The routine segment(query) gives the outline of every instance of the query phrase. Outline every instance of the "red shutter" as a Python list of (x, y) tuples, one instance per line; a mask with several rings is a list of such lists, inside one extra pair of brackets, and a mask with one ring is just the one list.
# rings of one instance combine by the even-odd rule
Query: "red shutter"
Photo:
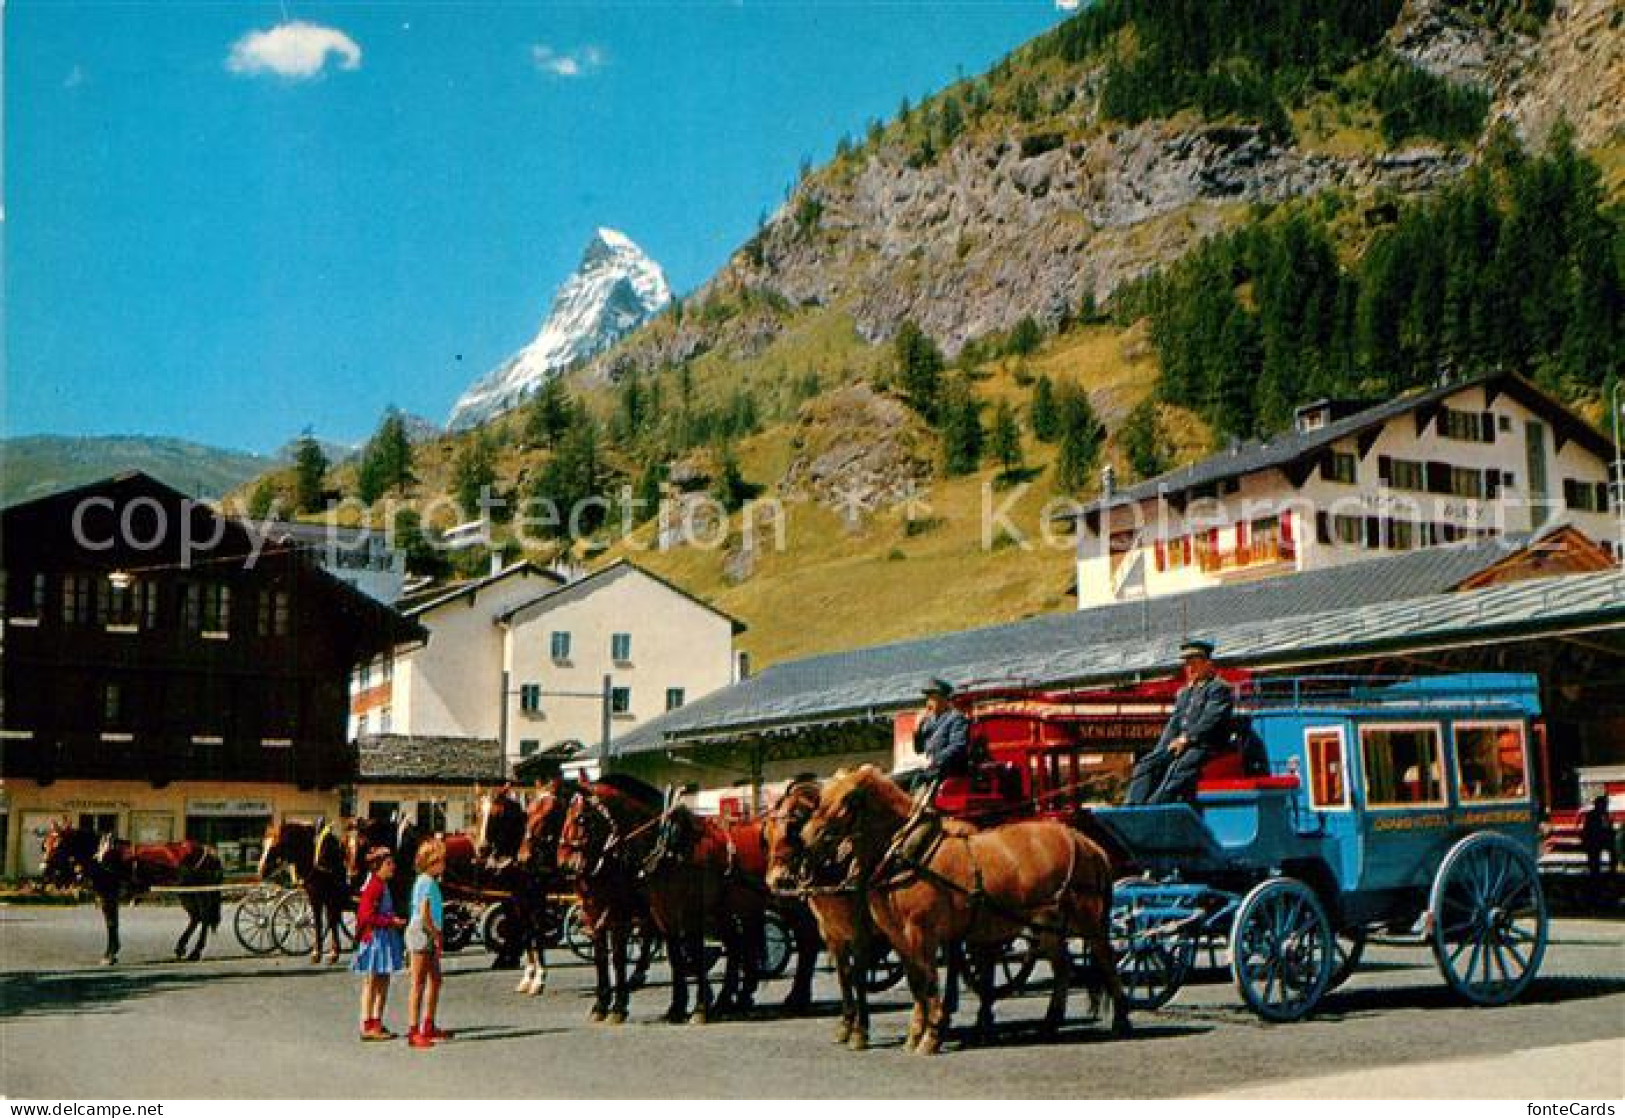
[(1166, 559), (1165, 542), (1161, 539), (1157, 539), (1154, 544), (1155, 560), (1155, 569), (1159, 572), (1166, 571)]
[(1279, 520), (1279, 537), (1284, 544), (1293, 542), (1292, 514), (1289, 510), (1281, 512)]

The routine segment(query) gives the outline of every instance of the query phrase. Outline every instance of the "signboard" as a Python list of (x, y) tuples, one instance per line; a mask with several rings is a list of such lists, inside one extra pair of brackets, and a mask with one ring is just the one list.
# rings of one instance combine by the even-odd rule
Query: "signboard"
[(192, 816), (245, 818), (269, 817), (273, 815), (273, 806), (271, 801), (263, 799), (188, 799), (186, 805), (187, 815)]

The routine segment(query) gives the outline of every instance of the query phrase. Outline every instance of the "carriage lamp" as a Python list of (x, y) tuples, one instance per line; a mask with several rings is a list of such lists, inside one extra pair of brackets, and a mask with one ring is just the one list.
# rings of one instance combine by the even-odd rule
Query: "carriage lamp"
[(130, 572), (123, 570), (114, 570), (108, 574), (108, 581), (114, 589), (121, 591), (128, 590), (134, 580)]

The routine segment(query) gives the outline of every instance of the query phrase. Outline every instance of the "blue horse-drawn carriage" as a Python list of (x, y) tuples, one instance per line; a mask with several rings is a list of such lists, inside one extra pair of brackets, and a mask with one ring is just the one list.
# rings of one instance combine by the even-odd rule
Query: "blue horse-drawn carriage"
[[(1547, 915), (1537, 871), (1537, 806), (1531, 776), (1539, 713), (1538, 684), (1531, 675), (1479, 674), (1392, 681), (1330, 678), (1244, 682), (1238, 708), (1250, 721), (1260, 756), (1220, 754), (1204, 768), (1195, 803), (1123, 807), (1066, 805), (1076, 824), (1098, 837), (1125, 871), (1115, 890), (1114, 918), (1120, 971), (1137, 1008), (1166, 1004), (1192, 970), (1202, 945), (1228, 944), (1232, 975), (1240, 995), (1257, 1014), (1270, 1021), (1298, 1020), (1356, 968), (1368, 935), (1383, 933), (1425, 938), (1448, 985), (1471, 1003), (1500, 1005), (1521, 995), (1539, 968), (1548, 938)], [(1110, 765), (1099, 732), (1068, 732), (1069, 711), (1085, 710), (1076, 697), (1049, 703), (1012, 704), (1007, 697), (972, 713), (1002, 779), (989, 783), (1018, 794), (1042, 814), (1057, 814), (1056, 790), (1042, 785), (1068, 775), (1075, 790), (1100, 786), (1088, 763)], [(1069, 719), (1078, 728), (1105, 724), (1085, 713)]]

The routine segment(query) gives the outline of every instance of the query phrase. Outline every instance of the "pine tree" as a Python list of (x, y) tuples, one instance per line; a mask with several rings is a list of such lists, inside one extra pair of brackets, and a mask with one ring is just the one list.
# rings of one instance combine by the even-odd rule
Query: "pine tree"
[(1043, 331), (1039, 324), (1031, 315), (1027, 315), (1017, 322), (1011, 330), (1006, 342), (1005, 351), (1008, 355), (1029, 356), (1037, 351), (1043, 339)]
[(731, 448), (726, 448), (722, 451), (718, 474), (712, 486), (711, 494), (727, 512), (732, 513), (742, 507), (753, 491), (752, 487), (745, 481), (738, 462)]
[(1137, 478), (1144, 479), (1160, 475), (1171, 467), (1171, 456), (1165, 447), (1159, 425), (1155, 398), (1147, 397), (1131, 411), (1116, 435)]
[(574, 530), (589, 535), (602, 524), (606, 510), (591, 499), (601, 497), (606, 482), (601, 461), (597, 426), (585, 409), (578, 404), (554, 454), (540, 472), (532, 489), (532, 497), (552, 502), (559, 523), (544, 528), (561, 538)]
[(984, 436), (980, 418), (980, 405), (967, 379), (960, 377), (951, 382), (942, 405), (942, 435), (945, 473), (951, 477), (972, 473), (980, 466), (983, 448)]
[(1001, 399), (996, 407), (991, 432), (991, 453), (1007, 474), (1020, 469), (1024, 462), (1019, 428), (1014, 410), (1007, 401)]
[(923, 417), (934, 423), (938, 419), (942, 393), (942, 373), (945, 363), (937, 344), (910, 320), (905, 320), (899, 328), (894, 344), (898, 381), (910, 405)]
[(1032, 399), (1030, 407), (1030, 423), (1035, 438), (1042, 442), (1053, 442), (1060, 434), (1060, 422), (1052, 383), (1047, 374), (1040, 374), (1033, 386)]
[(1058, 492), (1073, 494), (1081, 492), (1089, 482), (1100, 453), (1100, 443), (1098, 435), (1085, 426), (1067, 426), (1062, 435), (1055, 475), (1055, 484)]
[(454, 496), (465, 517), (472, 519), (485, 515), (485, 505), (496, 479), (495, 456), (489, 437), (482, 431), (475, 433), (460, 449), (453, 464), (452, 487)]
[(264, 520), (272, 515), (279, 495), (276, 486), (271, 478), (267, 476), (260, 479), (251, 494), (247, 503), (246, 512), (249, 518), (255, 520)]
[(525, 424), (527, 436), (543, 447), (555, 447), (570, 423), (570, 399), (561, 381), (556, 377), (545, 382), (527, 406)]
[(369, 505), (393, 487), (404, 496), (405, 488), (416, 479), (412, 469), (413, 453), (402, 416), (391, 408), (386, 414), (377, 431), (364, 448), (358, 471), (358, 488), (360, 499)]
[(299, 513), (311, 513), (321, 510), (323, 499), (323, 480), (329, 465), (328, 459), (313, 436), (308, 431), (300, 438), (295, 455), (295, 506)]
[(660, 461), (651, 457), (640, 474), (634, 494), (634, 515), (639, 523), (658, 515), (663, 494), (662, 490), (663, 470)]

